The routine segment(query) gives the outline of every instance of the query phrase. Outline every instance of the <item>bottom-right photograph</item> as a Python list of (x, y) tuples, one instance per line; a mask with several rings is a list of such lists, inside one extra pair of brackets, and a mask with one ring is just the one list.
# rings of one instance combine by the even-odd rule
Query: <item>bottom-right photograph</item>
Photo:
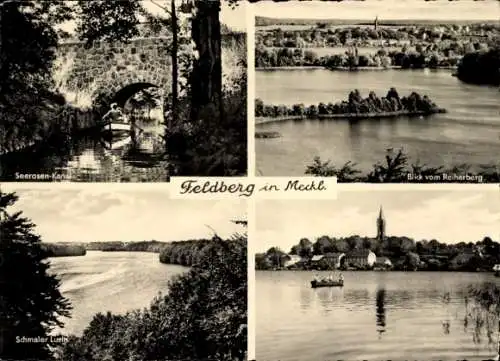
[(256, 229), (252, 247), (255, 253), (256, 361), (391, 360), (484, 360), (498, 357), (500, 345), (500, 192), (489, 187), (464, 190), (392, 189), (382, 186), (376, 189), (340, 191), (336, 200), (263, 200), (257, 202)]

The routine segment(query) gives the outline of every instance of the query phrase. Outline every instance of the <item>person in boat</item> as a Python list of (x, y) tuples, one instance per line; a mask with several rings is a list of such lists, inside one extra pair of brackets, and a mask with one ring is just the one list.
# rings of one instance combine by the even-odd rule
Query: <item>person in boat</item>
[(125, 117), (122, 111), (119, 106), (115, 103), (112, 103), (111, 106), (110, 110), (102, 117), (103, 121), (108, 122), (115, 122), (120, 123), (124, 122), (125, 123), (127, 122)]

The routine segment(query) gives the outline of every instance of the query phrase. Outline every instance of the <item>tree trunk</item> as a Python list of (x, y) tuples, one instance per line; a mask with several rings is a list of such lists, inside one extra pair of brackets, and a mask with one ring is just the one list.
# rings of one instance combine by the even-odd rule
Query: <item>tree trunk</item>
[(171, 2), (172, 33), (173, 34), (172, 69), (172, 104), (171, 117), (170, 117), (172, 123), (168, 125), (170, 129), (172, 125), (176, 126), (178, 122), (177, 117), (178, 119), (178, 21), (176, 12), (175, 1), (173, 0)]
[(221, 44), (221, 28), (219, 19), (219, 15), (221, 4), (220, 0), (195, 0), (195, 6), (196, 12), (192, 19), (192, 37), (199, 55), (198, 59), (194, 61), (191, 79), (191, 102), (192, 104), (190, 117), (192, 121), (197, 121), (201, 110), (208, 104), (216, 104), (220, 99), (222, 88)]

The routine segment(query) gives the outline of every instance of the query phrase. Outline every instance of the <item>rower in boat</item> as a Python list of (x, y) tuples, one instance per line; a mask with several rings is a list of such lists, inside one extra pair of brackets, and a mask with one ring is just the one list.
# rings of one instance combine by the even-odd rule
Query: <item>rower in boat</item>
[(111, 123), (127, 123), (126, 119), (122, 111), (118, 106), (117, 103), (112, 103), (111, 106), (110, 110), (104, 115), (102, 119), (106, 122), (108, 121)]

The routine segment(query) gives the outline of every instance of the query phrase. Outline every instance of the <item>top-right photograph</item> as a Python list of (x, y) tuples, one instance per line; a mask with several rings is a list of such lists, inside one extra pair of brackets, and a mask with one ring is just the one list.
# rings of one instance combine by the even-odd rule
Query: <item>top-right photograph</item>
[(326, 2), (322, 1), (258, 2), (252, 5), (255, 18), (255, 57), (255, 118), (256, 176), (337, 176), (338, 182), (403, 183), (499, 183), (500, 174), (500, 1), (402, 1), (388, 0), (372, 2)]

